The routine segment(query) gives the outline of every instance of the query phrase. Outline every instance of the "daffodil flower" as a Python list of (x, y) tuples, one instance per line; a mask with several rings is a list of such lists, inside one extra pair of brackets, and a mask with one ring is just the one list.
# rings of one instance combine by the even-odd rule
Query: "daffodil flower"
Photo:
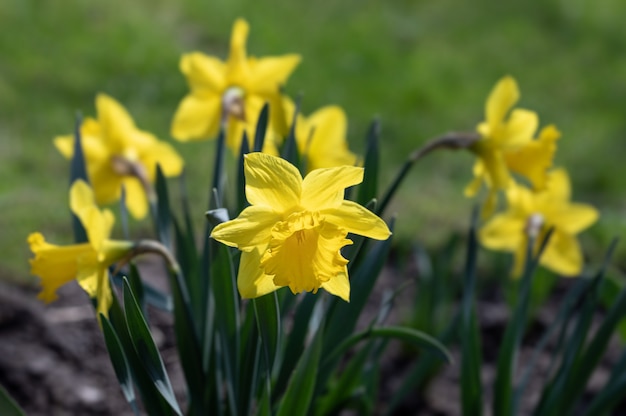
[(546, 248), (540, 259), (540, 264), (562, 275), (575, 276), (580, 273), (583, 263), (583, 257), (576, 235), (597, 221), (598, 211), (590, 205), (570, 202), (571, 189), (569, 179), (565, 170), (558, 169), (550, 172), (545, 190), (534, 192), (520, 185), (514, 184), (506, 191), (508, 208), (505, 212), (496, 215), (482, 227), (479, 233), (479, 241), (489, 249), (513, 252), (516, 256), (512, 274), (517, 277), (521, 274), (526, 256), (527, 234), (526, 230), (529, 225), (541, 226), (535, 249), (537, 249), (540, 241), (549, 229), (554, 230)]
[(314, 170), (303, 179), (295, 167), (282, 159), (262, 153), (253, 153), (245, 156), (246, 196), (251, 205), (242, 211), (238, 218), (218, 225), (213, 229), (212, 238), (242, 251), (237, 282), (239, 291), (243, 298), (255, 298), (271, 292), (287, 285), (294, 294), (304, 291), (316, 292), (320, 287), (349, 302), (350, 286), (347, 271), (347, 261), (340, 253), (340, 248), (353, 243), (347, 237), (348, 232), (380, 240), (387, 239), (391, 233), (384, 221), (365, 208), (351, 201), (344, 200), (344, 189), (359, 183), (363, 180), (363, 168), (348, 166)]
[[(307, 117), (297, 114), (295, 135), (299, 153), (303, 156), (307, 172), (321, 168), (335, 167), (345, 165), (355, 165), (358, 157), (349, 150), (346, 138), (347, 132), (347, 118), (343, 109), (338, 106), (326, 106), (319, 109)], [(295, 110), (295, 105), (290, 99), (284, 98), (283, 102), (284, 112), (289, 123), (293, 122), (293, 117)]]
[[(122, 186), (126, 189), (126, 202), (129, 210), (134, 218), (141, 219), (146, 216), (148, 209), (148, 193), (152, 192), (151, 184), (155, 179), (157, 163), (166, 177), (179, 175), (183, 167), (183, 160), (170, 145), (159, 140), (151, 134), (138, 129), (128, 112), (114, 99), (104, 94), (97, 94), (96, 101), (98, 119), (86, 118), (81, 127), (81, 140), (89, 178), (92, 183), (98, 204), (109, 204), (120, 199)], [(63, 156), (69, 159), (73, 157), (74, 147), (74, 138), (70, 136), (55, 137), (54, 144)]]
[(246, 51), (246, 42), (250, 26), (245, 20), (239, 19), (234, 23), (230, 45), (230, 54), (226, 62), (199, 52), (184, 54), (180, 62), (180, 69), (186, 77), (191, 91), (184, 97), (175, 114), (171, 129), (172, 136), (181, 141), (197, 140), (216, 137), (221, 126), (225, 131), (227, 145), (235, 154), (239, 152), (244, 130), (251, 140), (254, 136), (254, 129), (259, 114), (266, 101), (271, 105), (269, 134), (265, 140), (264, 151), (275, 152), (277, 139), (286, 135), (284, 122), (279, 111), (281, 95), (279, 90), (300, 61), (300, 55), (288, 55), (260, 58), (248, 57)]
[(108, 239), (115, 220), (110, 210), (99, 210), (96, 204), (93, 190), (83, 181), (79, 180), (74, 183), (70, 191), (70, 206), (73, 213), (78, 217), (85, 229), (88, 237), (88, 242), (84, 243), (65, 246), (58, 246), (46, 242), (43, 235), (37, 232), (29, 235), (28, 240), (29, 246), (35, 257), (30, 260), (32, 274), (40, 277), (42, 289), (39, 295), (40, 299), (48, 303), (58, 298), (56, 292), (58, 288), (76, 279), (81, 287), (93, 298), (97, 298), (97, 310), (106, 316), (112, 301), (112, 296), (108, 278), (108, 267), (128, 255), (133, 248), (133, 243), (125, 241), (117, 241)]
[(556, 146), (555, 142), (560, 135), (554, 126), (550, 126), (542, 131), (538, 140), (532, 140), (538, 126), (538, 117), (536, 113), (525, 109), (512, 109), (521, 96), (516, 82), (511, 76), (506, 76), (498, 82), (488, 97), (485, 110), (485, 120), (478, 125), (477, 130), (482, 137), (469, 148), (479, 157), (473, 168), (474, 180), (465, 188), (465, 194), (470, 197), (475, 195), (485, 182), (490, 190), (485, 211), (494, 211), (496, 191), (505, 189), (512, 183), (511, 170), (523, 175), (528, 175), (531, 182), (540, 190), (545, 184), (546, 171), (551, 165)]

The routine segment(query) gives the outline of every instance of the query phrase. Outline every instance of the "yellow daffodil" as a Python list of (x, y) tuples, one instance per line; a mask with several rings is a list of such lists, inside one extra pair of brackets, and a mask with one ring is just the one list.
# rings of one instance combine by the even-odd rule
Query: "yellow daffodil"
[[(298, 114), (296, 121), (296, 138), (299, 154), (303, 155), (306, 168), (308, 172), (316, 169), (334, 167), (345, 165), (355, 165), (357, 161), (356, 155), (349, 150), (346, 139), (347, 131), (347, 116), (340, 106), (324, 106), (307, 117)], [(286, 97), (283, 101), (285, 115), (289, 124), (293, 122), (293, 117), (295, 110), (295, 104)]]
[[(151, 184), (155, 181), (156, 165), (159, 164), (165, 176), (175, 176), (181, 173), (183, 166), (183, 160), (170, 145), (159, 140), (151, 134), (138, 129), (128, 112), (114, 99), (104, 94), (99, 94), (96, 98), (97, 119), (86, 118), (81, 127), (81, 141), (89, 178), (93, 185), (96, 199), (99, 204), (106, 204), (114, 202), (120, 198), (123, 185), (126, 191), (126, 203), (131, 214), (138, 219), (144, 218), (148, 210), (147, 192), (151, 192)], [(72, 136), (55, 137), (54, 143), (57, 149), (68, 159), (73, 156), (74, 140)]]
[(106, 316), (112, 300), (111, 290), (109, 284), (107, 267), (124, 257), (132, 250), (133, 246), (132, 242), (108, 240), (114, 221), (113, 214), (108, 210), (99, 210), (96, 204), (93, 190), (83, 181), (76, 181), (70, 189), (70, 206), (85, 228), (89, 241), (85, 243), (63, 246), (58, 246), (46, 242), (43, 235), (37, 232), (29, 235), (28, 240), (29, 246), (35, 257), (30, 260), (32, 274), (40, 277), (42, 288), (38, 298), (46, 302), (51, 302), (57, 298), (56, 292), (58, 288), (75, 279), (91, 298), (97, 298), (97, 310)]
[(465, 189), (466, 196), (475, 196), (484, 181), (490, 190), (485, 209), (487, 213), (494, 209), (496, 192), (507, 188), (513, 181), (508, 171), (512, 170), (523, 175), (529, 175), (529, 180), (540, 189), (545, 185), (545, 173), (551, 165), (556, 146), (555, 142), (561, 134), (551, 125), (542, 131), (539, 140), (533, 141), (533, 137), (538, 127), (538, 117), (536, 113), (525, 109), (511, 109), (519, 99), (520, 95), (516, 81), (508, 75), (498, 82), (488, 97), (485, 110), (485, 120), (478, 125), (477, 130), (482, 138), (469, 147), (478, 157), (473, 169), (475, 178)]
[(514, 276), (520, 276), (525, 261), (527, 240), (527, 227), (533, 224), (541, 226), (536, 248), (547, 231), (552, 228), (554, 231), (540, 260), (541, 264), (557, 273), (568, 276), (574, 276), (580, 273), (583, 263), (583, 257), (576, 235), (593, 224), (598, 219), (598, 212), (591, 205), (570, 202), (571, 189), (569, 179), (565, 170), (559, 169), (550, 172), (545, 190), (536, 192), (516, 184), (511, 185), (507, 192), (508, 210), (493, 217), (479, 232), (479, 239), (485, 247), (495, 250), (507, 251), (515, 253)]
[(295, 167), (282, 159), (262, 153), (253, 153), (245, 156), (246, 196), (251, 205), (242, 211), (238, 218), (216, 226), (211, 235), (214, 239), (243, 251), (238, 274), (238, 288), (242, 298), (256, 298), (288, 285), (294, 294), (304, 291), (317, 291), (320, 287), (349, 302), (350, 287), (347, 271), (347, 261), (340, 253), (341, 248), (352, 243), (347, 237), (348, 232), (383, 241), (391, 235), (384, 221), (365, 208), (351, 201), (343, 200), (345, 188), (361, 183), (363, 176), (363, 168), (348, 166), (314, 170), (303, 179)]
[(260, 58), (248, 57), (246, 51), (246, 42), (250, 26), (245, 20), (239, 19), (234, 23), (230, 45), (230, 54), (226, 62), (199, 52), (184, 54), (180, 62), (180, 69), (186, 77), (191, 91), (181, 102), (175, 114), (171, 130), (172, 136), (181, 141), (197, 140), (216, 137), (221, 125), (226, 133), (227, 146), (237, 155), (240, 148), (243, 131), (252, 141), (255, 127), (259, 113), (266, 102), (270, 104), (270, 126), (263, 150), (275, 152), (275, 141), (287, 133), (279, 110), (281, 97), (279, 89), (285, 82), (300, 61), (300, 55), (289, 55)]

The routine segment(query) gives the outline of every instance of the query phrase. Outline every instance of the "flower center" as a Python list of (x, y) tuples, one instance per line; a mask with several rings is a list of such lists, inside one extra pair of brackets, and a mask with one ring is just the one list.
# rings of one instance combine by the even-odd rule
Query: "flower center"
[(240, 120), (245, 121), (245, 110), (244, 101), (245, 93), (242, 88), (235, 86), (231, 86), (226, 90), (222, 96), (222, 123), (226, 122), (229, 115)]
[(272, 230), (272, 236), (268, 247), (261, 260), (261, 264), (266, 274), (274, 276), (274, 283), (278, 286), (289, 286), (293, 294), (311, 290), (314, 294), (321, 285), (344, 271), (347, 260), (341, 256), (340, 250), (343, 246), (353, 243), (346, 238), (347, 233), (333, 224), (326, 223), (319, 213), (303, 211), (291, 214), (287, 219), (276, 224)]

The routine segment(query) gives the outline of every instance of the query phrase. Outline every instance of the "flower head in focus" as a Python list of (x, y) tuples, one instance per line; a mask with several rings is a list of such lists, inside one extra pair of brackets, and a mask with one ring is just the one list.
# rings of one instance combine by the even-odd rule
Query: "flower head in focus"
[(172, 136), (181, 141), (199, 140), (216, 137), (221, 126), (225, 129), (227, 146), (235, 153), (239, 152), (244, 130), (251, 140), (254, 136), (254, 131), (259, 113), (266, 102), (270, 103), (270, 124), (264, 146), (264, 152), (276, 153), (277, 138), (286, 136), (285, 125), (279, 110), (281, 97), (280, 89), (300, 61), (300, 56), (295, 54), (272, 57), (256, 58), (247, 56), (246, 47), (249, 25), (244, 19), (237, 19), (233, 27), (230, 44), (230, 53), (226, 62), (199, 52), (194, 52), (183, 55), (180, 62), (180, 69), (186, 77), (191, 91), (183, 98), (175, 114), (171, 129)]
[(107, 267), (125, 257), (133, 248), (133, 243), (125, 241), (116, 241), (108, 239), (115, 220), (110, 210), (99, 210), (96, 205), (93, 191), (84, 181), (80, 180), (74, 183), (70, 191), (70, 206), (73, 213), (78, 217), (85, 229), (89, 242), (64, 246), (58, 246), (46, 242), (43, 235), (37, 232), (29, 235), (28, 242), (31, 250), (35, 257), (30, 260), (32, 274), (40, 277), (42, 289), (39, 295), (40, 299), (46, 302), (51, 302), (57, 298), (56, 292), (58, 288), (75, 279), (79, 284), (92, 298), (96, 298), (98, 312), (107, 315), (112, 299)]
[(474, 196), (484, 182), (490, 190), (486, 205), (486, 212), (494, 211), (496, 191), (507, 189), (512, 182), (510, 170), (527, 177), (538, 190), (545, 186), (545, 179), (556, 149), (555, 141), (560, 137), (560, 133), (552, 126), (543, 129), (538, 140), (532, 140), (538, 126), (538, 117), (536, 113), (525, 109), (512, 109), (521, 96), (516, 82), (511, 76), (506, 76), (498, 82), (488, 97), (485, 110), (485, 120), (476, 127), (481, 138), (470, 147), (478, 157), (473, 170), (475, 179), (464, 189), (467, 196)]
[[(345, 165), (355, 165), (358, 157), (349, 150), (346, 138), (347, 132), (347, 118), (343, 109), (338, 106), (326, 106), (319, 109), (307, 117), (298, 114), (296, 118), (296, 129), (295, 134), (299, 153), (304, 156), (307, 172), (321, 168), (335, 167)], [(284, 112), (289, 124), (293, 122), (293, 118), (296, 107), (290, 99), (284, 97), (283, 104)]]
[[(87, 170), (94, 190), (97, 203), (106, 204), (114, 202), (120, 198), (122, 186), (126, 189), (126, 203), (131, 214), (138, 219), (144, 218), (148, 210), (147, 193), (151, 192), (151, 184), (155, 181), (156, 165), (159, 164), (165, 176), (176, 176), (182, 172), (183, 160), (170, 145), (159, 140), (151, 134), (138, 129), (128, 112), (114, 99), (104, 94), (98, 94), (96, 98), (97, 119), (86, 118), (81, 127), (81, 139)], [(56, 137), (53, 144), (68, 160), (73, 156), (75, 139), (71, 136)]]
[(526, 255), (527, 235), (526, 230), (529, 225), (540, 227), (535, 249), (551, 227), (554, 231), (540, 259), (540, 264), (562, 275), (573, 276), (580, 274), (583, 263), (583, 257), (576, 235), (597, 221), (598, 211), (590, 205), (570, 202), (571, 189), (569, 179), (565, 170), (557, 169), (550, 172), (545, 190), (534, 192), (520, 185), (514, 184), (506, 191), (508, 208), (505, 212), (496, 215), (483, 226), (479, 233), (479, 241), (489, 249), (513, 252), (516, 256), (512, 275), (519, 276), (522, 271)]
[(246, 196), (251, 205), (242, 211), (238, 218), (218, 225), (213, 230), (211, 237), (229, 246), (239, 248), (242, 252), (238, 276), (238, 288), (242, 298), (256, 298), (288, 285), (293, 293), (305, 291), (316, 292), (320, 287), (349, 302), (350, 286), (347, 271), (347, 261), (340, 253), (341, 248), (352, 243), (347, 237), (348, 232), (380, 240), (387, 239), (391, 233), (384, 221), (365, 208), (351, 201), (344, 200), (344, 189), (359, 183), (363, 180), (363, 168), (348, 166), (313, 170), (303, 180), (297, 168), (282, 159), (262, 153), (253, 153), (245, 156)]

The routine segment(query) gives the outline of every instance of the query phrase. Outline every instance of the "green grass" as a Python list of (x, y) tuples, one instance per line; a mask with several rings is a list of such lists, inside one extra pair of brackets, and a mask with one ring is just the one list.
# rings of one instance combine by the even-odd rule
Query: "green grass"
[[(573, 178), (575, 199), (595, 204), (602, 212), (601, 222), (582, 238), (585, 248), (596, 260), (611, 237), (626, 230), (625, 208), (626, 168), (621, 159), (626, 149), (626, 119), (623, 111), (626, 94), (626, 37), (622, 28), (626, 4), (618, 0), (536, 1), (513, 5), (490, 1), (473, 2), (433, 1), (322, 1), (316, 2), (190, 1), (172, 2), (163, 0), (107, 1), (69, 0), (61, 4), (31, 0), (6, 0), (0, 3), (0, 119), (0, 231), (0, 270), (3, 276), (23, 279), (28, 275), (26, 234), (39, 229), (53, 242), (71, 241), (66, 197), (68, 165), (52, 147), (51, 138), (72, 131), (76, 110), (91, 116), (95, 94), (101, 91), (116, 97), (130, 110), (139, 126), (167, 140), (172, 113), (188, 88), (177, 67), (180, 54), (194, 49), (225, 57), (231, 24), (240, 15), (252, 23), (248, 51), (256, 56), (298, 52), (304, 59), (286, 87), (290, 94), (302, 93), (305, 114), (329, 103), (343, 105), (350, 118), (350, 145), (361, 152), (367, 126), (375, 114), (382, 120), (383, 184), (388, 181), (408, 153), (432, 136), (451, 130), (472, 130), (483, 115), (484, 100), (494, 83), (505, 73), (517, 77), (522, 93), (521, 106), (538, 111), (543, 124), (555, 122), (563, 134), (556, 163), (568, 168)], [(401, 239), (416, 238), (435, 246), (452, 232), (466, 227), (472, 202), (463, 198), (461, 189), (470, 178), (472, 156), (461, 153), (436, 153), (414, 168), (393, 207), (399, 216)], [(211, 168), (212, 143), (173, 143), (187, 160), (190, 185), (200, 224)], [(626, 260), (626, 249), (622, 248), (619, 259)]]

